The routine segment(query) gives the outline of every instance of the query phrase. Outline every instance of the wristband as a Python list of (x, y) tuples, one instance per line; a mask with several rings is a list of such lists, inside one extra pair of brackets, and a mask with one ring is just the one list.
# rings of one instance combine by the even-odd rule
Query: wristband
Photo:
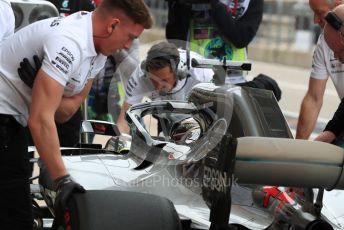
[(71, 182), (72, 180), (69, 174), (62, 176), (54, 180), (55, 185), (58, 190), (62, 185), (63, 185)]

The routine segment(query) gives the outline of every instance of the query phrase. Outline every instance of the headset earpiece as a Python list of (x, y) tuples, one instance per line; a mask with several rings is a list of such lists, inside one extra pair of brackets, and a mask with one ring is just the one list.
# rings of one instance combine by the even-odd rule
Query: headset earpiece
[[(178, 56), (169, 54), (160, 50), (160, 52), (155, 52), (154, 55), (150, 56), (148, 55), (147, 57), (149, 62), (152, 59), (162, 59), (170, 64), (170, 66), (176, 78), (176, 80), (181, 80), (186, 78), (190, 75), (188, 69), (187, 63), (186, 60), (181, 59), (179, 55)], [(147, 66), (147, 59), (141, 62), (140, 67), (143, 72), (146, 73), (148, 71)], [(148, 75), (144, 74), (144, 77)]]
[(102, 39), (106, 39), (110, 37), (112, 34), (116, 26), (116, 24), (111, 24), (111, 27), (106, 26), (108, 27), (106, 28), (108, 33), (106, 36), (98, 35), (93, 35), (93, 37)]
[(141, 70), (144, 72), (144, 76), (146, 76), (147, 67), (146, 66), (146, 60), (143, 60), (140, 65)]
[(181, 59), (177, 67), (176, 74), (178, 80), (181, 80), (186, 78), (190, 76), (188, 69), (188, 67), (186, 61), (182, 60)]
[(111, 35), (113, 32), (116, 26), (115, 24), (111, 24), (110, 28), (109, 26), (108, 29), (108, 33)]
[(336, 12), (330, 11), (326, 14), (325, 19), (329, 25), (330, 24), (335, 30), (340, 30), (340, 29), (343, 25), (343, 23), (341, 19), (334, 13)]
[[(175, 75), (177, 79), (178, 80), (182, 80), (186, 78), (190, 75), (188, 70), (187, 63), (181, 60), (180, 62), (179, 60), (177, 66), (175, 60), (175, 58), (171, 58), (167, 59), (169, 60), (171, 67), (171, 68)], [(147, 61), (145, 60), (143, 60), (140, 65), (141, 70), (145, 73), (147, 72)], [(145, 74), (144, 74), (144, 76), (148, 76)]]

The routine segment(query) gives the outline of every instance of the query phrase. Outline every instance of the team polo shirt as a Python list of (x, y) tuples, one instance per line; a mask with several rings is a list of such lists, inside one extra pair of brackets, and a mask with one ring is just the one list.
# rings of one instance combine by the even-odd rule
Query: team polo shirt
[(323, 34), (321, 34), (318, 40), (316, 48), (313, 55), (312, 66), (311, 77), (315, 79), (324, 80), (328, 79), (329, 75), (332, 80), (338, 95), (341, 100), (344, 96), (344, 65), (339, 60), (334, 57), (334, 53), (328, 46), (324, 38)]
[(12, 35), (13, 35), (15, 26), (15, 19), (13, 11), (10, 4), (9, 0), (0, 0), (0, 42), (6, 39)]
[(17, 70), (21, 61), (26, 57), (33, 63), (32, 59), (33, 55), (38, 55), (42, 61), (42, 70), (64, 87), (64, 96), (69, 97), (79, 93), (84, 87), (89, 79), (93, 79), (96, 75), (103, 67), (106, 60), (106, 56), (97, 53), (94, 46), (92, 28), (92, 13), (86, 12), (78, 12), (67, 17), (51, 18), (36, 22), (20, 30), (12, 36), (12, 38), (3, 42), (0, 48), (0, 113), (15, 115), (18, 121), (25, 126), (27, 123), (29, 106), (31, 102), (31, 89), (22, 82), (18, 75)]
[[(187, 96), (193, 87), (195, 85), (202, 82), (211, 82), (214, 74), (211, 69), (195, 68), (191, 68), (189, 71), (189, 77), (178, 80), (175, 86), (171, 91), (166, 94), (163, 94), (156, 90), (149, 77), (142, 71), (140, 67), (137, 67), (133, 74), (130, 78), (127, 85), (125, 90), (126, 96), (126, 102), (131, 105), (136, 104), (142, 102), (142, 99), (146, 97), (153, 101), (160, 100), (186, 100)], [(180, 54), (181, 63), (185, 62), (186, 56), (185, 50), (179, 50)], [(201, 56), (191, 51), (190, 58), (200, 58)]]

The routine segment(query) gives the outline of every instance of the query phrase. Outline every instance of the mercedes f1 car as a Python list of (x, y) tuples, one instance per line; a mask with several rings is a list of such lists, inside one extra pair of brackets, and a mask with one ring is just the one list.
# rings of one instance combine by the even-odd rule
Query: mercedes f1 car
[[(82, 125), (82, 133), (110, 134), (112, 136), (103, 148), (70, 148), (61, 150), (64, 162), (72, 178), (86, 188), (86, 194), (91, 194), (87, 201), (76, 200), (75, 209), (86, 214), (78, 214), (77, 229), (107, 229), (104, 222), (111, 222), (114, 229), (146, 229), (141, 219), (147, 218), (153, 220), (148, 223), (150, 229), (168, 229), (163, 223), (168, 223), (170, 229), (228, 229), (232, 228), (246, 229), (343, 229), (343, 211), (339, 207), (344, 198), (339, 190), (328, 192), (323, 190), (344, 189), (343, 169), (344, 149), (327, 143), (295, 140), (272, 92), (267, 90), (229, 85), (218, 86), (210, 83), (203, 83), (194, 87), (187, 101), (164, 101), (143, 103), (132, 106), (127, 113), (126, 118), (131, 130), (131, 137), (120, 135), (115, 125), (106, 122), (84, 121)], [(39, 190), (35, 197), (42, 196), (48, 207), (52, 212), (55, 196), (55, 189), (48, 172), (40, 161)], [(150, 120), (153, 116), (158, 120), (162, 129), (162, 135), (152, 134), (142, 120)], [(157, 210), (153, 204), (155, 197), (165, 197), (174, 204)], [(179, 214), (174, 220), (181, 221), (182, 225), (176, 224), (164, 217)], [(141, 224), (141, 228), (131, 228), (136, 221)], [(111, 195), (108, 191), (116, 192)]]

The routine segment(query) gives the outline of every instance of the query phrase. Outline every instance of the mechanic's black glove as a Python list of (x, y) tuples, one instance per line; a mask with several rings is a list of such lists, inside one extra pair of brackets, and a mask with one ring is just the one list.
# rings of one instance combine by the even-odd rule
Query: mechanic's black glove
[(62, 177), (55, 180), (57, 191), (57, 195), (55, 201), (54, 207), (55, 215), (60, 215), (64, 213), (64, 212), (67, 208), (67, 204), (68, 200), (72, 194), (73, 193), (84, 193), (86, 190), (79, 184), (73, 181), (71, 177), (67, 174), (67, 175)]
[(35, 67), (32, 66), (27, 58), (24, 58), (22, 62), (20, 62), (20, 68), (18, 68), (18, 73), (21, 79), (25, 84), (31, 88), (32, 88), (36, 75), (38, 71), (41, 67), (41, 63), (42, 64), (37, 55), (34, 55), (33, 58), (35, 65)]

